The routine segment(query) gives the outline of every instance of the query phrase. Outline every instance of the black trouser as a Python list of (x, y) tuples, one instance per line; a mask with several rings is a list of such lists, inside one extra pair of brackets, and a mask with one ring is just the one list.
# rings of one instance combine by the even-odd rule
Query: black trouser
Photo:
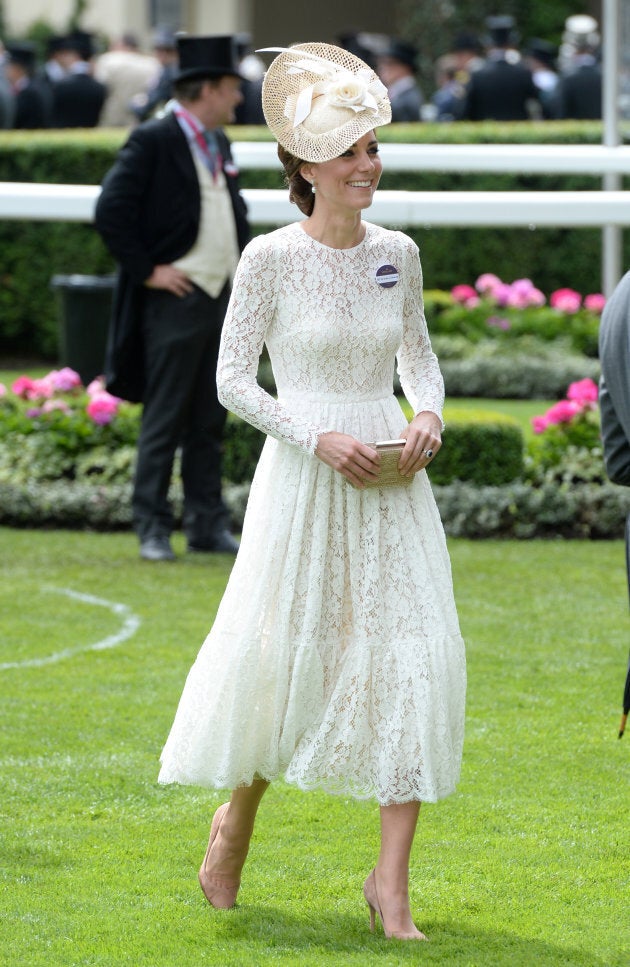
[(173, 516), (168, 494), (176, 451), (181, 445), (181, 468), (184, 496), (183, 526), (189, 541), (196, 544), (206, 544), (217, 531), (227, 527), (228, 516), (221, 498), (221, 451), (226, 412), (217, 399), (216, 370), (222, 325), (229, 296), (228, 285), (215, 300), (196, 286), (188, 297), (180, 298), (163, 290), (147, 289), (144, 295), (143, 332), (145, 348), (146, 386), (133, 499), (134, 526), (141, 540), (154, 535), (169, 535), (173, 528)]

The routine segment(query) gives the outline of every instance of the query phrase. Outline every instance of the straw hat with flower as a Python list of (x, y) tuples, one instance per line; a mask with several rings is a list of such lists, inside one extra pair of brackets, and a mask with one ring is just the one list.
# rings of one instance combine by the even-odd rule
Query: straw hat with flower
[(279, 143), (295, 157), (308, 162), (324, 162), (339, 156), (370, 130), (391, 121), (391, 109), (386, 88), (371, 68), (362, 60), (344, 49), (321, 43), (305, 43), (286, 48), (267, 48), (260, 52), (279, 52), (265, 74), (262, 91), (263, 110), (267, 124)]

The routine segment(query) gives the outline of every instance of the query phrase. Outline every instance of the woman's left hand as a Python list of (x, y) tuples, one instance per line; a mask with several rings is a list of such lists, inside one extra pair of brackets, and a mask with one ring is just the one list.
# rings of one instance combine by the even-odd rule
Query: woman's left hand
[(429, 411), (424, 411), (417, 414), (404, 430), (400, 434), (400, 438), (407, 440), (399, 461), (399, 471), (404, 476), (412, 475), (427, 466), (441, 447), (441, 421), (437, 415)]

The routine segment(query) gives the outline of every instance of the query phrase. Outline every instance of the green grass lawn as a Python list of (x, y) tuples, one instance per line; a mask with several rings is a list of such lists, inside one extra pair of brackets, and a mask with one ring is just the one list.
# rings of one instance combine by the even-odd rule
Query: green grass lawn
[(142, 966), (153, 967), (227, 967), (439, 964), (443, 967), (626, 967), (630, 964), (628, 796), (630, 733), (620, 742), (616, 737), (630, 631), (622, 543), (451, 541), (455, 587), (470, 667), (463, 775), (456, 795), (423, 809), (413, 857), (412, 906), (430, 944), (405, 944), (370, 935), (360, 887), (374, 860), (378, 842), (377, 805), (273, 785), (264, 802), (236, 910), (216, 913), (207, 906), (196, 881), (213, 810), (225, 797), (219, 792), (157, 785), (158, 760), (186, 674), (212, 620), (231, 565), (226, 557), (182, 558), (173, 566), (142, 563), (133, 535), (2, 530), (0, 683), (3, 740), (0, 752), (0, 963), (9, 967)]

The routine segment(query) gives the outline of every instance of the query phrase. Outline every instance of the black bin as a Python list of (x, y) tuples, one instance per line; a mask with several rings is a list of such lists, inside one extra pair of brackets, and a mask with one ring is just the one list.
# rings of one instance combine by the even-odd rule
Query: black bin
[(57, 293), (58, 305), (59, 358), (61, 365), (69, 367), (78, 372), (84, 385), (88, 384), (97, 376), (103, 373), (106, 344), (112, 305), (112, 297), (115, 275), (99, 276), (72, 274), (52, 276), (51, 286)]

